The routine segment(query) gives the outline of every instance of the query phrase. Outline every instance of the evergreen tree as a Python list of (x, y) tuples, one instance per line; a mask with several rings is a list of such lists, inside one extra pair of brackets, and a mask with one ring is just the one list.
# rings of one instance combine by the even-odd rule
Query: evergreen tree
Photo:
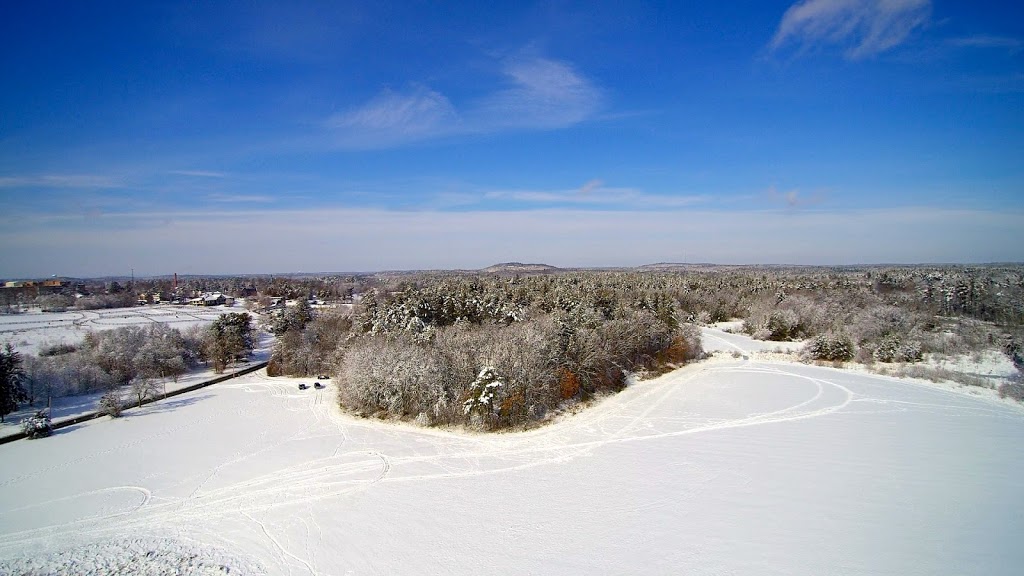
[(217, 318), (209, 328), (206, 337), (205, 346), (207, 358), (213, 363), (216, 372), (223, 372), (227, 365), (238, 357), (244, 357), (254, 349), (254, 331), (251, 321), (251, 316), (246, 313), (227, 313)]
[(7, 343), (3, 351), (0, 351), (0, 422), (3, 422), (6, 415), (18, 409), (20, 403), (27, 401), (28, 397), (22, 385), (24, 374), (21, 367), (22, 360), (20, 354), (14, 350), (10, 343)]

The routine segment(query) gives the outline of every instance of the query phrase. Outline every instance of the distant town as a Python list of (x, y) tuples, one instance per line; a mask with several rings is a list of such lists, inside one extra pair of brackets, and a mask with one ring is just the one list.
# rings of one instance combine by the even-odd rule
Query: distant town
[[(47, 279), (45, 280), (20, 280), (4, 282), (2, 286), (5, 304), (11, 300), (24, 301), (48, 295), (69, 297), (76, 299), (86, 298), (97, 294), (130, 296), (133, 292), (133, 281), (123, 286), (118, 281), (110, 281), (91, 285), (85, 282), (62, 279)], [(134, 294), (137, 298), (135, 303), (139, 305), (152, 304), (175, 304), (201, 306), (233, 305), (235, 297), (218, 292), (205, 292), (194, 290), (186, 290), (178, 286), (175, 276), (171, 290), (164, 291), (156, 290), (141, 291)]]

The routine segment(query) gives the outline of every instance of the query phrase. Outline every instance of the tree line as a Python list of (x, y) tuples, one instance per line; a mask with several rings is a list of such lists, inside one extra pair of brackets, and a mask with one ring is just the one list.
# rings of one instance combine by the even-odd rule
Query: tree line
[(414, 419), (430, 424), (476, 424), (491, 428), (519, 426), (541, 419), (554, 407), (624, 386), (626, 374), (675, 364), (700, 354), (699, 334), (693, 326), (741, 318), (741, 330), (760, 340), (809, 340), (803, 354), (807, 360), (914, 363), (927, 354), (962, 354), (997, 349), (1019, 358), (1024, 316), (1024, 266), (998, 266), (781, 268), (777, 267), (720, 267), (655, 271), (573, 271), (531, 276), (444, 274), (406, 274), (386, 278), (364, 294), (352, 314), (337, 311), (315, 314), (303, 306), (288, 310), (274, 323), (279, 337), (268, 369), (272, 374), (313, 375), (329, 372), (339, 377), (342, 406), (359, 413)]
[(377, 289), (364, 293), (353, 314), (336, 311), (309, 316), (298, 307), (286, 311), (279, 323), (282, 328), (268, 370), (270, 374), (310, 375), (330, 371), (340, 379), (342, 407), (361, 414), (413, 419), (428, 425), (462, 424), (492, 429), (524, 426), (545, 419), (551, 410), (625, 387), (631, 374), (674, 366), (698, 357), (702, 352), (698, 328), (681, 321), (677, 306), (661, 281), (649, 276), (575, 274), (549, 276), (503, 277), (426, 276), (407, 278), (389, 290)]

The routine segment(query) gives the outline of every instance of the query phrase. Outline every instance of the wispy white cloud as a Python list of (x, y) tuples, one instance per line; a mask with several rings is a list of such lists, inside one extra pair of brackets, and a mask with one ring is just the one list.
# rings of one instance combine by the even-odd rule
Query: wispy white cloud
[(952, 46), (968, 48), (986, 48), (1005, 49), (1014, 52), (1020, 51), (1024, 46), (1024, 41), (1015, 38), (982, 34), (950, 39), (946, 42)]
[(29, 175), (0, 177), (0, 188), (52, 188), (59, 189), (80, 188), (93, 189), (122, 187), (124, 183), (121, 178), (107, 175), (89, 174), (45, 174), (43, 175)]
[(208, 200), (219, 203), (269, 203), (275, 201), (274, 197), (267, 195), (226, 194), (218, 193), (207, 196)]
[(340, 146), (356, 148), (382, 148), (455, 135), (478, 134), (523, 130), (548, 130), (568, 127), (593, 117), (601, 107), (601, 91), (567, 63), (539, 57), (525, 57), (507, 60), (502, 69), (509, 85), (497, 89), (490, 94), (459, 107), (455, 105), (443, 94), (425, 86), (415, 86), (404, 94), (389, 89), (361, 106), (330, 117), (326, 123)]
[(331, 117), (326, 124), (335, 131), (341, 144), (347, 147), (375, 148), (439, 137), (461, 131), (461, 121), (453, 106), (443, 94), (422, 86), (418, 86), (408, 93), (402, 94), (388, 90), (358, 108)]
[(222, 172), (199, 170), (173, 170), (168, 173), (173, 175), (200, 178), (214, 178), (219, 179), (224, 178), (228, 175)]
[(504, 71), (511, 83), (510, 87), (500, 90), (477, 103), (467, 113), (467, 118), (475, 130), (487, 132), (504, 129), (555, 129), (574, 125), (590, 117), (599, 109), (601, 102), (601, 93), (595, 86), (566, 63), (542, 58), (523, 58), (507, 62)]
[(774, 51), (788, 45), (797, 45), (801, 51), (824, 46), (837, 46), (844, 49), (846, 57), (854, 60), (870, 57), (891, 49), (906, 41), (913, 31), (927, 23), (931, 12), (931, 0), (803, 0), (791, 6), (785, 13), (770, 44), (770, 49)]
[(809, 194), (804, 193), (799, 189), (792, 189), (784, 191), (779, 191), (775, 186), (771, 186), (767, 191), (767, 196), (770, 202), (783, 205), (787, 208), (792, 210), (814, 206), (822, 203), (825, 199), (824, 193), (820, 191), (813, 192)]
[(599, 179), (592, 179), (579, 188), (578, 192), (582, 195), (586, 195), (595, 190), (601, 189), (604, 185), (603, 181)]
[[(1019, 211), (953, 210), (916, 206), (881, 210), (776, 210), (596, 211), (571, 208), (515, 211), (407, 212), (366, 209), (242, 210), (227, 212), (190, 211), (108, 215), (102, 222), (85, 221), (79, 227), (63, 222), (18, 229), (0, 228), (0, 276), (13, 277), (48, 275), (95, 276), (152, 263), (140, 273), (240, 273), (294, 271), (336, 271), (435, 268), (478, 268), (504, 260), (537, 261), (563, 266), (633, 265), (682, 259), (723, 263), (770, 263), (821, 264), (1016, 261), (1024, 260), (1024, 232)], [(226, 261), (221, 250), (209, 250), (210, 246), (232, 246), (245, 237), (248, 250), (234, 251)], [(303, 238), (304, 251), (280, 238)], [(147, 217), (151, 222), (144, 226), (134, 224)]]
[(565, 190), (495, 190), (484, 193), (485, 201), (497, 201), (536, 205), (540, 207), (556, 205), (567, 205), (601, 207), (613, 207), (638, 211), (671, 208), (683, 208), (710, 202), (713, 198), (707, 195), (654, 195), (631, 188), (613, 187), (605, 187), (602, 181), (596, 179), (586, 182), (581, 188)]

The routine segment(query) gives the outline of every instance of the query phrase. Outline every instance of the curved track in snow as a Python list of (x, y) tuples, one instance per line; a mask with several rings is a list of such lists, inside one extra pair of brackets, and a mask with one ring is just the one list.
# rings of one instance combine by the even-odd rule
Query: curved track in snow
[(297, 380), (251, 375), (204, 391), (198, 401), (172, 411), (159, 411), (159, 402), (119, 421), (100, 420), (43, 441), (0, 446), (0, 559), (57, 552), (135, 536), (211, 546), (262, 565), (271, 574), (415, 573), (440, 574), (514, 573), (861, 574), (1014, 574), (1023, 563), (1024, 511), (1019, 497), (1024, 481), (1024, 410), (926, 386), (824, 368), (749, 361), (750, 342), (739, 336), (711, 332), (708, 345), (739, 352), (740, 358), (713, 359), (630, 387), (588, 409), (535, 431), (510, 434), (467, 434), (350, 418), (337, 411), (333, 388), (298, 390)]

